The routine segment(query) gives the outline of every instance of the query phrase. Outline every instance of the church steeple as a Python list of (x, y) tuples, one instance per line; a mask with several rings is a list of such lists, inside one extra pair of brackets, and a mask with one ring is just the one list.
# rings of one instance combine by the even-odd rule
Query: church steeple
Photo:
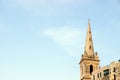
[(94, 49), (93, 45), (92, 36), (90, 24), (90, 20), (88, 20), (88, 27), (87, 31), (86, 40), (85, 51), (89, 57), (92, 57), (94, 54)]
[(88, 26), (86, 38), (86, 41), (84, 53), (83, 52), (79, 65), (80, 63), (80, 80), (91, 80), (91, 76), (93, 71), (95, 71), (99, 69), (99, 61), (100, 61), (97, 53), (98, 52), (94, 53), (94, 50), (92, 38), (92, 34), (90, 24), (90, 20), (88, 20)]

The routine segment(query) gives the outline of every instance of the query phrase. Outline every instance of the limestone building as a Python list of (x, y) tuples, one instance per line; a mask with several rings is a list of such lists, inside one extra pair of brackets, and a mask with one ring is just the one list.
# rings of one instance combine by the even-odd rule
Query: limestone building
[(81, 57), (80, 64), (79, 62), (80, 66), (80, 80), (120, 80), (120, 61), (116, 62), (112, 62), (109, 66), (106, 66), (102, 68), (100, 68), (99, 61), (100, 63), (99, 57), (97, 53), (98, 52), (94, 52), (94, 48), (93, 44), (92, 35), (90, 24), (90, 21), (88, 21), (88, 26), (86, 38), (86, 42), (84, 52)]
[(120, 80), (120, 61), (115, 61), (113, 62), (109, 65), (103, 67), (93, 72), (91, 76), (91, 80)]

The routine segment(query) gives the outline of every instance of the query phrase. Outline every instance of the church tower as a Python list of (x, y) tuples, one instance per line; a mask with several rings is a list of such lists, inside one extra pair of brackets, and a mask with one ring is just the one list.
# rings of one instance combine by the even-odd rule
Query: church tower
[(92, 38), (92, 34), (90, 24), (90, 19), (88, 22), (88, 26), (86, 38), (86, 43), (85, 47), (84, 52), (81, 57), (80, 64), (79, 62), (80, 66), (80, 80), (91, 80), (91, 76), (92, 72), (98, 69), (99, 69), (99, 63), (100, 61), (97, 53), (98, 52), (94, 53), (94, 50)]

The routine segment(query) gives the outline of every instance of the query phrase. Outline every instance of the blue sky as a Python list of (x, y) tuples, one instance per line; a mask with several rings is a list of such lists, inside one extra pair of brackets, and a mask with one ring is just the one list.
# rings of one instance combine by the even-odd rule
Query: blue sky
[(88, 22), (88, 18), (90, 18), (91, 25), (93, 37), (95, 51), (97, 51), (99, 55), (101, 62), (100, 61), (101, 66), (106, 65), (113, 61), (120, 59), (120, 35), (119, 37), (120, 31), (120, 0), (99, 0), (101, 1), (95, 0), (0, 0), (0, 80), (56, 80), (79, 80), (79, 63), (81, 55), (84, 50), (86, 34)]

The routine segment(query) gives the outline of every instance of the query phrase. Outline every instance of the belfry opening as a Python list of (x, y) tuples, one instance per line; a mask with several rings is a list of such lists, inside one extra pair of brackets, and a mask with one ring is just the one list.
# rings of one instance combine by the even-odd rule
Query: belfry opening
[(90, 65), (90, 75), (93, 71), (93, 65)]

